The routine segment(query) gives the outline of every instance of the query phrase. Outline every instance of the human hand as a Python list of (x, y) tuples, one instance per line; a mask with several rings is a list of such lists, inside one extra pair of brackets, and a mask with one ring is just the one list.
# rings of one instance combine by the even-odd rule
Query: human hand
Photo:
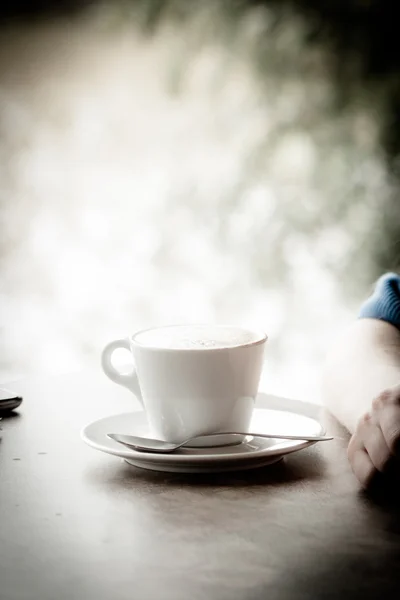
[(389, 471), (400, 474), (400, 461), (396, 464), (400, 454), (400, 384), (381, 392), (372, 402), (371, 410), (361, 418), (348, 446), (348, 456), (353, 472), (363, 487), (369, 487), (377, 473), (383, 473), (388, 474), (388, 467), (394, 465), (394, 469)]

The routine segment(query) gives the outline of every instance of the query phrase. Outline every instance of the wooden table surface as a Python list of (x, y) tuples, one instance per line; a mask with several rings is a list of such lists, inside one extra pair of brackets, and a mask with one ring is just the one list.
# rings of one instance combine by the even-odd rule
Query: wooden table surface
[(21, 393), (25, 399), (18, 413), (0, 422), (0, 600), (205, 600), (287, 600), (346, 598), (397, 598), (400, 581), (400, 538), (399, 503), (373, 499), (360, 492), (346, 461), (347, 434), (328, 416), (328, 430), (337, 436), (334, 442), (321, 444), (287, 457), (283, 463), (257, 470), (219, 475), (184, 475), (149, 472), (131, 467), (119, 459), (96, 451), (84, 445), (79, 436), (80, 428), (94, 419), (133, 408), (135, 400), (126, 390), (119, 388), (100, 375), (90, 373), (28, 380), (7, 386)]

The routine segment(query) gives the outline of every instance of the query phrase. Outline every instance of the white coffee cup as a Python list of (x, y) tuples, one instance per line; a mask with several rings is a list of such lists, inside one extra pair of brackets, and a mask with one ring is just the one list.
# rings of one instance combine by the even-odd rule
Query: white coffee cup
[[(128, 338), (113, 341), (104, 348), (102, 355), (102, 367), (106, 375), (113, 381), (128, 388), (140, 401), (144, 407), (153, 437), (172, 442), (179, 442), (192, 437), (218, 432), (248, 431), (258, 390), (267, 338), (266, 334), (234, 327), (198, 325), (183, 325), (149, 329), (140, 331)], [(134, 366), (129, 374), (120, 373), (112, 363), (112, 354), (121, 347), (132, 353)], [(231, 443), (233, 438), (223, 437), (198, 439), (196, 445), (211, 445)]]

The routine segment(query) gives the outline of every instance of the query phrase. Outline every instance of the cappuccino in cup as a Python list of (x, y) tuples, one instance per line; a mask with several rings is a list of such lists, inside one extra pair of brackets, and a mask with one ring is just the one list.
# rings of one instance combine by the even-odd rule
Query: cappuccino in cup
[(199, 350), (231, 348), (253, 343), (260, 339), (260, 334), (235, 327), (217, 326), (187, 325), (179, 325), (146, 330), (138, 333), (134, 337), (135, 342), (141, 346), (177, 350)]

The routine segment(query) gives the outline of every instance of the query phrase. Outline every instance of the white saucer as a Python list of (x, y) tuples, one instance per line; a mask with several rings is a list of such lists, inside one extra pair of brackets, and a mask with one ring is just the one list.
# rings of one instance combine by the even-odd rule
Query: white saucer
[[(285, 455), (310, 446), (316, 442), (271, 440), (248, 436), (242, 444), (207, 448), (184, 448), (172, 454), (142, 453), (123, 446), (107, 437), (107, 433), (117, 433), (151, 437), (145, 413), (140, 411), (106, 417), (91, 423), (82, 430), (81, 437), (90, 446), (103, 452), (123, 458), (131, 465), (149, 470), (184, 473), (206, 473), (245, 470), (265, 466), (278, 461)], [(250, 430), (259, 432), (323, 436), (326, 431), (316, 419), (304, 414), (304, 408), (310, 405), (292, 400), (259, 394), (267, 399), (268, 408), (256, 408), (253, 415)]]

